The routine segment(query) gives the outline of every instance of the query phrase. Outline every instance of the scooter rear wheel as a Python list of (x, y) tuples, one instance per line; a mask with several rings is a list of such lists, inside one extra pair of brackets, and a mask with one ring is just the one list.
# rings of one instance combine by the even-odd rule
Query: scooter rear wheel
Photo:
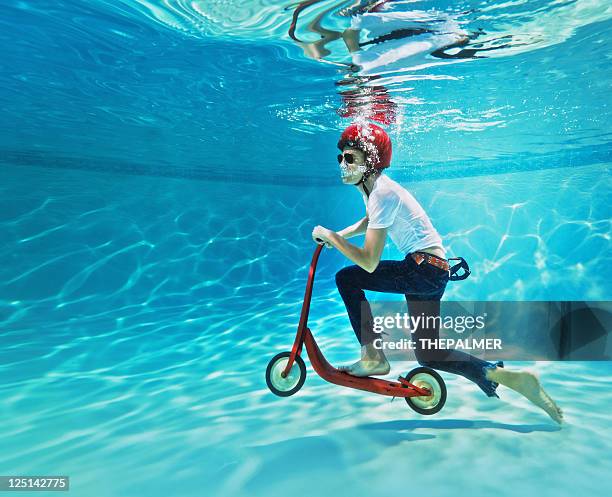
[(444, 381), (440, 375), (432, 369), (425, 367), (418, 367), (409, 372), (406, 376), (408, 382), (420, 388), (425, 388), (433, 393), (429, 396), (424, 396), (406, 397), (405, 400), (412, 409), (418, 413), (424, 415), (431, 415), (435, 414), (441, 410), (445, 404), (447, 395), (447, 390)]
[(273, 357), (268, 364), (266, 371), (266, 383), (271, 392), (278, 396), (285, 397), (293, 395), (300, 390), (304, 383), (306, 378), (306, 367), (302, 358), (298, 355), (296, 355), (294, 364), (288, 374), (284, 379), (281, 374), (284, 370), (288, 362), (291, 352), (282, 352)]

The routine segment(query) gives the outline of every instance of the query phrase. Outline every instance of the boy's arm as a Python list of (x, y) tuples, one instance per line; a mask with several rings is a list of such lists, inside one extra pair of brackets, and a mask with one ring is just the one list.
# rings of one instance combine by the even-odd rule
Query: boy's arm
[(366, 231), (365, 242), (363, 248), (358, 247), (347, 241), (337, 233), (330, 231), (327, 236), (328, 241), (339, 251), (356, 264), (371, 274), (378, 265), (385, 245), (387, 228), (371, 228)]
[(336, 233), (346, 239), (365, 233), (367, 229), (368, 223), (368, 217), (366, 216), (352, 225), (347, 227), (342, 230)]

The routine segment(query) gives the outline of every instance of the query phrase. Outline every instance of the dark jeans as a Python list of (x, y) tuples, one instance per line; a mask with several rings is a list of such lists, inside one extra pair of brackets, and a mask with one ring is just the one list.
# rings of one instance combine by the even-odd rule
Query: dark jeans
[[(371, 344), (378, 336), (372, 329), (372, 316), (370, 306), (365, 296), (364, 290), (405, 295), (410, 315), (440, 316), (440, 302), (448, 281), (448, 272), (425, 262), (418, 265), (409, 254), (401, 261), (384, 260), (380, 262), (374, 272), (369, 273), (357, 265), (345, 267), (336, 273), (336, 284), (347, 309), (352, 327), (361, 345)], [(415, 330), (413, 337), (416, 347), (415, 354), (419, 364), (443, 371), (460, 375), (474, 382), (490, 397), (497, 396), (495, 390), (498, 384), (485, 378), (486, 369), (495, 368), (497, 364), (490, 363), (458, 350), (436, 349), (423, 349), (419, 347), (421, 338), (439, 339), (439, 329), (437, 325), (427, 327), (427, 323), (438, 322), (438, 319), (424, 319), (420, 322), (426, 325)], [(361, 316), (362, 305), (367, 315)], [(362, 318), (365, 324), (362, 331)]]

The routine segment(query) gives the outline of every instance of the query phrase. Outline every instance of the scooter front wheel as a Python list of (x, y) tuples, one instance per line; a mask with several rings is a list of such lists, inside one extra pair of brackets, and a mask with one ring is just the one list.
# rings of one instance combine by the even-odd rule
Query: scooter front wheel
[(266, 371), (266, 383), (271, 392), (278, 396), (285, 397), (293, 395), (300, 390), (304, 383), (306, 378), (306, 367), (302, 358), (298, 355), (296, 355), (294, 363), (291, 369), (284, 379), (281, 373), (283, 372), (289, 360), (291, 352), (282, 352), (273, 357), (268, 364)]
[(432, 369), (425, 367), (418, 367), (409, 372), (406, 376), (407, 381), (415, 386), (429, 390), (432, 394), (428, 396), (422, 396), (406, 397), (405, 400), (412, 409), (418, 413), (424, 415), (431, 415), (435, 414), (441, 410), (446, 402), (447, 390), (444, 381), (440, 375)]

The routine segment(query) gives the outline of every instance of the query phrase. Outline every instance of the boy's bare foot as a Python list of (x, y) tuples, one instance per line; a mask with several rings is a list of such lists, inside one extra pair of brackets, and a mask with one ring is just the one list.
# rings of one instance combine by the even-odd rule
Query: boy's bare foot
[(390, 370), (390, 366), (386, 358), (372, 360), (364, 358), (351, 365), (345, 366), (339, 366), (338, 369), (354, 376), (363, 377), (375, 375), (384, 375), (388, 374)]
[(530, 372), (514, 371), (506, 370), (498, 367), (498, 368), (487, 370), (486, 377), (490, 380), (506, 386), (521, 394), (534, 404), (541, 408), (555, 421), (560, 424), (563, 422), (563, 415), (562, 411), (545, 391), (541, 385), (537, 376)]
[(340, 366), (338, 369), (354, 376), (363, 377), (375, 375), (384, 375), (388, 374), (390, 370), (390, 366), (383, 352), (375, 348), (371, 342), (370, 344), (362, 345), (361, 350), (361, 360), (358, 361), (351, 365), (345, 366)]

